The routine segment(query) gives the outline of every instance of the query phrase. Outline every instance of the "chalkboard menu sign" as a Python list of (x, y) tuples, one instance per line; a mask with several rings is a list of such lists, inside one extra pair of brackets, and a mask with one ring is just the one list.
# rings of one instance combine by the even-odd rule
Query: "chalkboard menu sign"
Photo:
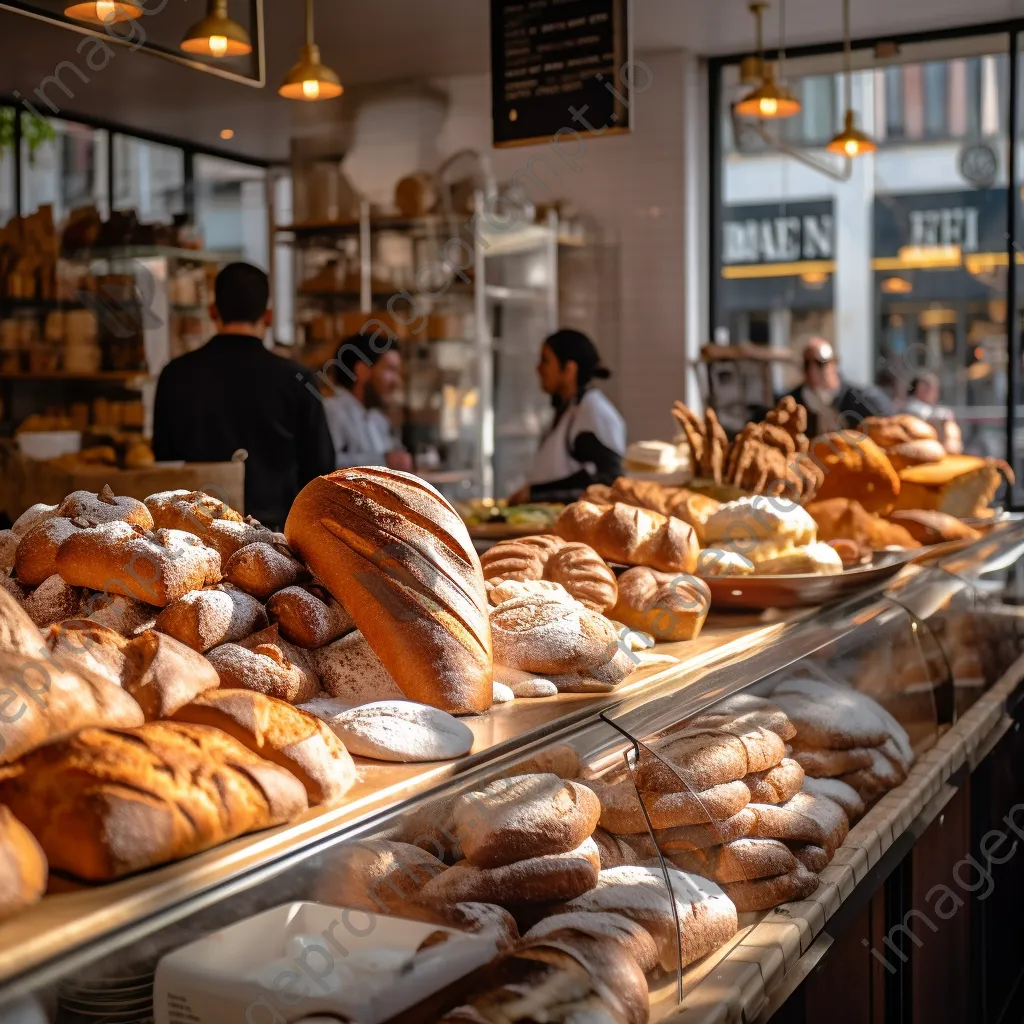
[(556, 140), (575, 133), (600, 135), (630, 130), (630, 92), (635, 83), (629, 32), (630, 0), (491, 0), (493, 145), (500, 147)]

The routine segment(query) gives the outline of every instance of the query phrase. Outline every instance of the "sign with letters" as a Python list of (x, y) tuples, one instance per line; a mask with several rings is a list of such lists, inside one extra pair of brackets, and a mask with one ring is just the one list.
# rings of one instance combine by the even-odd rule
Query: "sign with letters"
[(835, 259), (833, 208), (831, 200), (748, 206), (725, 207), (722, 224), (721, 259), (724, 266), (749, 265), (829, 260)]
[(929, 193), (876, 196), (874, 208), (874, 256), (879, 257), (894, 257), (907, 248), (920, 250), (958, 248), (965, 254), (984, 252), (1002, 252), (1006, 250), (1007, 194), (1006, 189), (980, 189), (970, 191), (946, 193)]

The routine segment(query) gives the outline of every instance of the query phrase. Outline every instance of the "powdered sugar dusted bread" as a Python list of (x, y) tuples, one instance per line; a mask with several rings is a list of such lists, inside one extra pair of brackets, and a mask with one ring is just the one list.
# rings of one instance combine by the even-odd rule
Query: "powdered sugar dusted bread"
[(567, 912), (605, 912), (618, 913), (642, 925), (657, 942), (662, 968), (673, 971), (679, 964), (678, 950), (681, 944), (683, 967), (698, 960), (730, 939), (738, 929), (736, 908), (718, 885), (707, 879), (669, 868), (668, 873), (672, 890), (671, 897), (661, 868), (626, 866), (601, 872), (596, 886), (588, 893), (572, 901), (566, 908)]
[(83, 600), (79, 615), (129, 637), (146, 628), (151, 628), (160, 609), (137, 600), (119, 595), (93, 592), (87, 594)]
[(763, 804), (750, 805), (759, 818), (751, 836), (759, 838), (773, 838), (809, 842), (831, 849), (837, 849), (849, 831), (849, 823), (841, 807), (829, 799), (801, 792), (785, 804), (776, 806)]
[(534, 856), (565, 853), (578, 847), (595, 831), (601, 811), (600, 803), (594, 793), (582, 784), (563, 780), (552, 774), (534, 774), (496, 780), (480, 791), (464, 794), (455, 800), (452, 811), (455, 830), (467, 860), (476, 867), (492, 868)]
[(720, 701), (707, 711), (703, 712), (688, 723), (688, 730), (717, 729), (735, 735), (740, 735), (752, 728), (760, 727), (775, 732), (785, 741), (791, 741), (797, 734), (796, 728), (782, 709), (768, 700), (751, 694), (741, 693)]
[(795, 678), (786, 680), (776, 687), (772, 699), (785, 710), (797, 728), (801, 746), (837, 749), (878, 746), (890, 735), (893, 729), (879, 705), (869, 697), (847, 687), (819, 682), (813, 679)]
[(415, 476), (388, 470), (363, 468), (338, 471), (310, 482), (295, 500), (284, 529), (289, 543), (331, 593), (349, 610), (363, 635), (408, 698), (453, 713), (480, 712), (490, 707), (492, 698), (492, 657), (486, 593), (479, 560), (465, 526), (451, 505), (431, 486)]
[(237, 550), (224, 565), (225, 580), (261, 600), (266, 600), (277, 591), (294, 584), (305, 572), (304, 567), (290, 553), (264, 541), (258, 541)]
[(469, 753), (474, 741), (473, 731), (453, 716), (436, 708), (404, 700), (390, 700), (371, 703), (332, 715), (327, 724), (353, 754), (379, 760), (405, 763), (438, 761), (456, 758)]
[(631, 779), (607, 784), (599, 780), (588, 781), (586, 785), (594, 791), (601, 803), (600, 825), (615, 835), (645, 834), (648, 830), (648, 816), (653, 829), (670, 829), (679, 826), (706, 825), (713, 821), (731, 818), (742, 810), (750, 801), (749, 791), (741, 779), (697, 792), (643, 793), (643, 805)]
[(61, 576), (55, 573), (44, 581), (24, 598), (24, 608), (37, 626), (43, 628), (66, 619), (80, 615), (84, 593), (81, 588), (71, 586), (64, 581)]
[(154, 631), (147, 631), (134, 638), (123, 647), (124, 663), (121, 680), (122, 687), (135, 698), (148, 720), (167, 717), (201, 694), (219, 686), (219, 678), (213, 666), (197, 652), (171, 637)]
[(850, 785), (837, 778), (820, 778), (805, 777), (802, 787), (803, 791), (815, 796), (824, 797), (836, 803), (842, 808), (851, 824), (863, 815), (865, 808), (864, 803), (857, 791)]
[(621, 914), (605, 912), (573, 912), (559, 914), (542, 920), (527, 932), (523, 939), (530, 940), (547, 938), (556, 939), (571, 932), (614, 940), (645, 974), (653, 970), (659, 963), (658, 948), (651, 934), (640, 924)]
[(267, 610), (270, 620), (277, 623), (282, 636), (298, 646), (309, 649), (323, 647), (355, 629), (355, 622), (345, 609), (325, 589), (315, 586), (307, 587), (289, 586), (275, 593), (267, 602)]
[(302, 782), (306, 789), (310, 805), (333, 805), (338, 803), (356, 781), (356, 769), (345, 746), (322, 721), (288, 704), (249, 690), (215, 689), (201, 695), (174, 713), (174, 720), (219, 728), (265, 759), (286, 768)]
[(99, 523), (122, 521), (150, 530), (154, 527), (152, 515), (144, 503), (134, 498), (123, 496), (115, 496), (109, 485), (104, 485), (98, 493), (81, 490), (70, 493), (59, 506), (56, 513), (57, 516), (72, 519), (83, 516)]
[(792, 753), (793, 760), (800, 764), (808, 778), (832, 778), (870, 767), (872, 760), (871, 748), (859, 747), (845, 750), (795, 748)]
[(723, 888), (739, 912), (751, 912), (768, 910), (785, 903), (807, 899), (815, 892), (819, 884), (817, 875), (810, 871), (801, 863), (796, 863), (795, 867), (788, 873), (771, 878), (723, 883)]
[(73, 585), (134, 598), (149, 604), (164, 607), (190, 591), (220, 581), (220, 556), (191, 534), (173, 530), (159, 529), (151, 533), (125, 522), (115, 521), (73, 533), (61, 544), (56, 556), (56, 569), (67, 582)]
[(588, 838), (577, 849), (564, 853), (533, 857), (490, 869), (474, 867), (467, 861), (460, 862), (425, 884), (419, 891), (418, 899), (427, 904), (461, 902), (485, 902), (503, 906), (571, 900), (593, 888), (597, 881), (600, 865), (599, 851), (593, 840)]
[(19, 581), (27, 586), (36, 586), (57, 572), (56, 557), (61, 544), (73, 534), (90, 528), (95, 525), (95, 521), (80, 517), (75, 520), (62, 517), (48, 517), (29, 530), (21, 539), (15, 553), (15, 574)]
[(31, 506), (16, 519), (12, 526), (12, 533), (19, 538), (25, 535), (36, 526), (47, 519), (52, 518), (57, 514), (57, 505), (50, 505), (38, 503)]
[(14, 566), (16, 549), (21, 538), (11, 530), (6, 530), (0, 530), (0, 575), (8, 575)]
[(294, 704), (300, 704), (316, 696), (320, 690), (318, 678), (309, 665), (305, 652), (283, 641), (278, 635), (276, 626), (272, 626), (237, 643), (223, 644), (207, 652), (207, 658), (217, 671), (221, 687), (249, 689)]
[(236, 511), (218, 499), (202, 492), (170, 491), (149, 496), (145, 502), (153, 517), (155, 527), (188, 532), (200, 538), (204, 543), (218, 552), (225, 563), (240, 547), (268, 537), (270, 532), (253, 521), (247, 521)]
[(4, 651), (35, 656), (44, 652), (42, 635), (18, 600), (5, 589), (0, 586), (0, 651)]
[(404, 699), (404, 693), (388, 672), (360, 631), (355, 631), (325, 647), (308, 652), (311, 662), (325, 692), (329, 695), (353, 705), (360, 705), (379, 700)]
[(191, 591), (167, 606), (156, 618), (155, 629), (172, 636), (201, 653), (221, 644), (238, 641), (267, 626), (267, 618), (262, 604), (255, 598), (234, 586), (220, 584), (212, 588)]
[(756, 814), (747, 806), (732, 817), (697, 825), (675, 827), (659, 831), (657, 835), (658, 846), (667, 855), (680, 851), (703, 849), (724, 844), (748, 836), (756, 826)]
[(788, 873), (796, 868), (797, 862), (791, 850), (783, 843), (778, 840), (742, 838), (720, 846), (693, 851), (674, 850), (672, 856), (672, 862), (683, 871), (692, 872), (720, 883), (729, 883), (776, 876)]

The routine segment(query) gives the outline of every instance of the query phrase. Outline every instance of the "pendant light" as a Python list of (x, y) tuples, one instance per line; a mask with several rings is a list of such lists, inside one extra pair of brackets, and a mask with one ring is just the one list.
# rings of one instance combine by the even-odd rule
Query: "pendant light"
[(87, 0), (89, 1), (69, 4), (64, 11), (66, 17), (79, 21), (97, 25), (104, 25), (123, 22), (141, 17), (143, 10), (138, 4), (129, 0)]
[(852, 44), (850, 24), (850, 0), (843, 0), (844, 61), (845, 69), (846, 108), (843, 128), (827, 145), (827, 151), (849, 158), (853, 158), (877, 151), (876, 142), (857, 127), (852, 98)]
[(799, 113), (802, 108), (798, 98), (784, 86), (775, 81), (773, 66), (764, 60), (763, 23), (763, 12), (769, 5), (760, 1), (749, 4), (749, 9), (756, 19), (757, 31), (757, 63), (759, 70), (760, 83), (736, 105), (735, 110), (738, 115), (766, 119), (781, 119), (791, 117)]
[(187, 31), (180, 47), (184, 52), (217, 58), (242, 56), (252, 52), (251, 40), (245, 29), (228, 15), (227, 0), (208, 0), (207, 14)]
[(306, 0), (305, 14), (306, 18), (305, 35), (305, 43), (301, 50), (299, 60), (290, 71), (279, 88), (279, 94), (285, 98), (310, 102), (335, 98), (344, 92), (338, 76), (334, 71), (321, 63), (320, 50), (314, 41), (313, 18), (313, 0)]

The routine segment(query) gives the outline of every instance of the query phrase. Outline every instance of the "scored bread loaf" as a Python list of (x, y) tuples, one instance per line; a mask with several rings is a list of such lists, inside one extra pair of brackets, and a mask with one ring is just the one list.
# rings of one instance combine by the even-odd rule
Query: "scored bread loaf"
[(323, 588), (315, 587), (289, 586), (275, 593), (267, 603), (267, 611), (270, 621), (278, 625), (281, 635), (290, 642), (302, 648), (313, 649), (324, 647), (355, 629), (354, 621), (347, 611)]
[(99, 523), (122, 521), (150, 530), (154, 527), (152, 515), (144, 503), (134, 498), (125, 496), (115, 496), (109, 485), (104, 485), (98, 493), (81, 490), (70, 493), (58, 507), (55, 516), (71, 519), (78, 517), (85, 517)]
[(164, 607), (191, 591), (220, 580), (220, 555), (191, 534), (175, 530), (159, 529), (152, 533), (122, 521), (115, 521), (73, 533), (61, 544), (56, 557), (56, 569), (67, 582), (73, 585), (134, 598), (153, 605)]
[(643, 631), (662, 641), (682, 641), (693, 640), (698, 636), (710, 609), (711, 595), (707, 584), (693, 576), (664, 573), (645, 567), (636, 567), (626, 571), (618, 580), (618, 600), (609, 613), (610, 617), (622, 623), (631, 629)]
[(282, 701), (249, 690), (229, 689), (214, 689), (197, 697), (172, 714), (175, 721), (219, 728), (244, 745), (254, 753), (290, 771), (305, 785), (310, 805), (334, 805), (340, 801), (356, 781), (356, 768), (342, 741), (320, 720)]
[(482, 712), (491, 706), (493, 674), (487, 598), (480, 563), (464, 523), (449, 503), (427, 483), (411, 475), (382, 469), (347, 469), (316, 479), (306, 486), (293, 503), (284, 529), (289, 543), (333, 595), (344, 604), (383, 665), (410, 699), (453, 713)]
[(577, 848), (592, 835), (600, 817), (601, 809), (597, 796), (582, 784), (563, 780), (552, 774), (535, 774), (495, 780), (482, 790), (463, 794), (455, 800), (452, 809), (453, 824), (466, 860), (475, 867), (493, 868), (535, 856), (566, 853)]
[(124, 663), (120, 685), (139, 703), (147, 721), (167, 717), (204, 692), (217, 688), (220, 684), (217, 672), (209, 662), (191, 648), (164, 634), (149, 630), (132, 639), (123, 647)]
[(0, 677), (6, 685), (2, 692), (6, 726), (0, 732), (0, 764), (10, 764), (38, 747), (90, 726), (129, 727), (143, 724), (143, 713), (135, 700), (118, 686), (99, 676), (81, 674), (63, 666), (58, 656), (43, 658), (7, 651), (0, 651)]
[(663, 572), (693, 573), (697, 566), (699, 547), (693, 528), (679, 520), (648, 510), (619, 503), (609, 506), (599, 506), (583, 500), (565, 507), (555, 525), (555, 532), (566, 541), (588, 544), (605, 560), (630, 565), (645, 565)]
[(236, 550), (224, 564), (224, 579), (248, 594), (265, 601), (277, 591), (296, 583), (305, 573), (304, 567), (290, 553), (264, 541), (258, 541)]
[(220, 584), (210, 588), (191, 591), (174, 601), (161, 611), (155, 621), (155, 629), (171, 636), (202, 654), (218, 645), (238, 641), (268, 626), (268, 621), (264, 608), (258, 600), (236, 586)]
[(283, 823), (303, 812), (308, 806), (304, 785), (284, 769), (261, 758), (218, 729), (171, 722), (151, 722), (131, 730), (85, 728), (70, 737), (48, 745), (21, 759), (0, 782), (0, 799), (28, 827), (43, 848), (52, 869), (62, 870), (87, 881), (106, 881), (193, 854), (246, 833)]
[(8, 807), (0, 805), (0, 921), (38, 901), (46, 890), (48, 871), (47, 862), (43, 851), (29, 830), (13, 815)]

